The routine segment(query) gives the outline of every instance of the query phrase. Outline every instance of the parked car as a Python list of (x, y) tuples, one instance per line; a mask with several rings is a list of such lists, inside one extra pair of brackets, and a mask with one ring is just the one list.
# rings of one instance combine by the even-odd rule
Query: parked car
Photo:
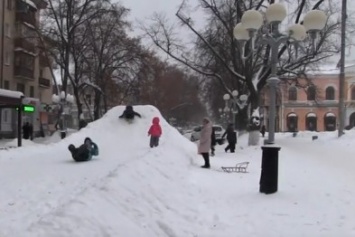
[[(220, 125), (213, 125), (214, 131), (215, 129), (215, 134), (217, 143), (221, 145), (222, 144), (224, 143), (224, 139), (222, 139), (222, 135), (223, 135), (225, 131), (223, 127)], [(190, 140), (192, 141), (196, 141), (200, 139), (200, 134), (202, 127), (203, 126), (198, 126), (194, 128), (192, 133), (191, 134)]]

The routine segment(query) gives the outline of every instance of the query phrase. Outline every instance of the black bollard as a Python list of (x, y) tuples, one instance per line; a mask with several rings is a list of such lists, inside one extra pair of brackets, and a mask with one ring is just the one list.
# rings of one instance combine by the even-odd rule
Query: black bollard
[(277, 146), (273, 145), (265, 145), (267, 146), (262, 146), (262, 161), (261, 168), (260, 187), (259, 192), (267, 194), (271, 194), (277, 192), (278, 186), (278, 153), (281, 148)]

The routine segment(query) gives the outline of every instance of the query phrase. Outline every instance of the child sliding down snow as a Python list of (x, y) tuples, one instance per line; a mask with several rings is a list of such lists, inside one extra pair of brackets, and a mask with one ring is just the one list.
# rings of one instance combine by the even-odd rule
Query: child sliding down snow
[(160, 121), (158, 117), (154, 117), (152, 121), (153, 124), (151, 126), (148, 132), (148, 136), (152, 136), (150, 138), (150, 146), (151, 148), (156, 147), (159, 145), (159, 139), (162, 133), (162, 130), (160, 125), (159, 124)]
[(131, 105), (127, 105), (124, 111), (120, 117), (119, 115), (119, 118), (123, 118), (126, 119), (127, 122), (131, 123), (133, 120), (135, 116), (137, 116), (141, 118), (141, 115), (133, 110), (133, 107)]
[(88, 137), (84, 139), (84, 144), (77, 148), (72, 144), (70, 144), (68, 148), (71, 153), (74, 160), (78, 162), (84, 161), (88, 161), (92, 159), (92, 156), (96, 156), (99, 154), (99, 150), (97, 144), (96, 144)]

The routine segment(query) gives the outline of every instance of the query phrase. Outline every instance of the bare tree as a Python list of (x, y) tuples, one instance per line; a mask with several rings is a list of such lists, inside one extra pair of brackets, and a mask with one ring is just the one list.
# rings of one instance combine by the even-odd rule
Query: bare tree
[[(244, 1), (232, 0), (199, 0), (199, 8), (203, 10), (207, 18), (207, 24), (203, 30), (198, 30), (194, 24), (193, 18), (189, 15), (190, 9), (186, 1), (182, 1), (176, 15), (180, 24), (195, 35), (193, 42), (194, 50), (186, 47), (187, 42), (181, 39), (176, 31), (177, 27), (173, 25), (168, 25), (168, 20), (162, 16), (156, 14), (153, 18), (153, 24), (143, 27), (146, 33), (155, 45), (174, 59), (203, 76), (216, 81), (226, 94), (235, 89), (241, 94), (249, 94), (250, 111), (258, 107), (260, 92), (266, 85), (266, 81), (271, 72), (270, 61), (270, 47), (266, 45), (256, 45), (256, 50), (249, 51), (251, 41), (247, 42), (244, 51), (233, 37), (233, 29), (240, 20), (244, 12), (250, 9), (255, 9), (263, 12), (272, 1), (258, 0), (248, 0)], [(339, 52), (339, 47), (335, 39), (339, 30), (339, 22), (337, 17), (338, 1), (310, 0), (289, 1), (285, 0), (286, 4), (289, 4), (290, 15), (288, 21), (302, 24), (302, 15), (312, 9), (323, 9), (329, 17), (326, 27), (321, 33), (314, 52), (306, 45), (311, 42), (305, 42), (306, 50), (300, 51), (297, 56), (290, 42), (279, 48), (279, 54), (278, 75), (294, 79), (293, 83), (297, 84), (297, 78), (306, 75), (309, 67)], [(264, 31), (271, 26), (266, 24), (260, 31)]]
[(61, 69), (63, 71), (63, 75), (61, 79), (62, 90), (66, 92), (68, 83), (71, 82), (73, 87), (78, 109), (78, 116), (82, 113), (82, 109), (77, 82), (78, 82), (82, 74), (83, 62), (82, 58), (86, 49), (86, 45), (82, 44), (86, 29), (82, 26), (87, 22), (98, 16), (102, 8), (110, 4), (109, 0), (48, 0), (48, 7), (43, 11), (41, 22), (42, 24), (40, 33), (42, 37), (50, 40), (51, 44), (48, 50), (50, 57), (54, 59), (56, 63)]
[(94, 117), (95, 119), (99, 118), (101, 109), (103, 103), (104, 111), (105, 113), (107, 109), (107, 99), (106, 92), (108, 88), (108, 80), (127, 80), (130, 76), (130, 74), (134, 74), (135, 68), (134, 64), (140, 61), (139, 60), (141, 51), (140, 48), (139, 41), (136, 39), (128, 37), (126, 32), (130, 24), (125, 20), (128, 10), (120, 5), (116, 4), (101, 12), (99, 17), (87, 22), (86, 27), (88, 30), (88, 34), (86, 40), (89, 46), (87, 68), (90, 69), (90, 77), (87, 78), (90, 82), (95, 84), (94, 91)]

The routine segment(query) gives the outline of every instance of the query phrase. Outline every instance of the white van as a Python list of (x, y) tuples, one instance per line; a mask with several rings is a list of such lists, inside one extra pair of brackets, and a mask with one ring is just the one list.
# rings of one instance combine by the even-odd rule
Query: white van
[[(221, 145), (222, 144), (224, 143), (224, 139), (222, 139), (222, 137), (225, 131), (223, 127), (220, 125), (213, 125), (214, 131), (215, 129), (216, 142)], [(191, 134), (190, 140), (192, 141), (196, 141), (200, 139), (200, 134), (202, 127), (201, 125), (194, 128), (192, 133)]]

